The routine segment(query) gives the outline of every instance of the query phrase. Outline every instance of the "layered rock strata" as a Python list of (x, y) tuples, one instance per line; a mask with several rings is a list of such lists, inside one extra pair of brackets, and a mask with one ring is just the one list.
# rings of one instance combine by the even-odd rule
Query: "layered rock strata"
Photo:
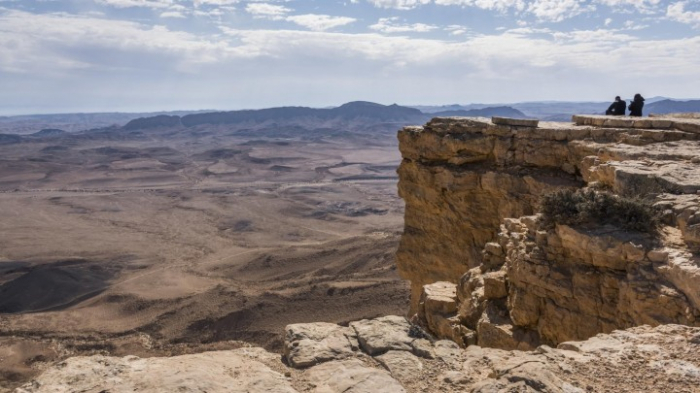
[[(700, 382), (700, 329), (674, 325), (651, 328), (647, 326), (595, 337), (583, 342), (564, 342), (557, 347), (541, 346), (530, 352), (501, 350), (473, 345), (463, 350), (450, 340), (436, 341), (428, 336), (420, 338), (420, 330), (400, 317), (385, 317), (354, 322), (348, 327), (326, 324), (301, 324), (287, 327), (285, 364), (279, 356), (255, 347), (166, 358), (108, 357), (104, 356), (78, 357), (53, 365), (32, 382), (17, 390), (18, 393), (105, 392), (259, 392), (368, 393), (433, 392), (546, 392), (550, 393), (619, 392), (696, 392)], [(316, 359), (307, 363), (299, 363), (298, 359)]]
[[(473, 343), (509, 349), (531, 349), (542, 343), (553, 345), (564, 341), (585, 339), (599, 333), (645, 324), (700, 324), (700, 235), (700, 123), (693, 119), (642, 119), (576, 116), (573, 123), (540, 123), (539, 127), (495, 124), (487, 119), (467, 118), (434, 119), (423, 127), (406, 127), (398, 135), (403, 161), (399, 169), (399, 193), (406, 202), (405, 229), (397, 256), (398, 271), (412, 283), (411, 311), (431, 332), (465, 346)], [(665, 225), (658, 237), (630, 232), (611, 226), (572, 227), (564, 225), (545, 227), (537, 216), (542, 196), (560, 188), (600, 188), (625, 197), (644, 196), (662, 210)]]

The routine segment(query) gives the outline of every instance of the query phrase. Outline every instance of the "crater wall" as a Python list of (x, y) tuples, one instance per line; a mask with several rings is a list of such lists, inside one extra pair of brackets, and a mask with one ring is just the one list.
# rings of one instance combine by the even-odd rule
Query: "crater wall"
[[(403, 161), (399, 169), (399, 194), (406, 202), (405, 227), (397, 257), (399, 272), (412, 283), (411, 311), (434, 333), (464, 345), (472, 343), (512, 349), (584, 339), (603, 332), (645, 324), (656, 325), (670, 323), (697, 325), (700, 320), (700, 264), (698, 256), (700, 169), (700, 120), (667, 118), (639, 119), (598, 116), (575, 116), (572, 123), (545, 123), (525, 125), (500, 119), (497, 124), (486, 118), (436, 118), (421, 127), (406, 127), (398, 133)], [(659, 236), (636, 233), (608, 225), (588, 225), (584, 228), (559, 225), (544, 227), (538, 214), (542, 195), (562, 189), (600, 189), (623, 197), (643, 197), (662, 212), (664, 224)]]

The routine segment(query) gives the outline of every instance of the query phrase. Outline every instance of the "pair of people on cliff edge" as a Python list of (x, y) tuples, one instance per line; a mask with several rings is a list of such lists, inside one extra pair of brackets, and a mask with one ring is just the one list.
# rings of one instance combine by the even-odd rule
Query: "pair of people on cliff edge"
[[(626, 101), (621, 100), (620, 96), (616, 96), (614, 101), (606, 111), (606, 115), (620, 116), (624, 116), (626, 112)], [(633, 101), (630, 104), (628, 108), (630, 111), (630, 116), (636, 116), (641, 117), (645, 99), (639, 94), (635, 94)]]

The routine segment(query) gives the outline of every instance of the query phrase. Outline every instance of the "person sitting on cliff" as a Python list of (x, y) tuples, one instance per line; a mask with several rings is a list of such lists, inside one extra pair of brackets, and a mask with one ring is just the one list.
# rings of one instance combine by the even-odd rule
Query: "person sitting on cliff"
[(645, 99), (639, 94), (635, 94), (634, 98), (629, 107), (630, 112), (630, 116), (636, 116), (641, 117)]
[(622, 100), (621, 100), (620, 96), (616, 96), (614, 101), (605, 112), (606, 115), (620, 116), (624, 116), (626, 111), (626, 101)]

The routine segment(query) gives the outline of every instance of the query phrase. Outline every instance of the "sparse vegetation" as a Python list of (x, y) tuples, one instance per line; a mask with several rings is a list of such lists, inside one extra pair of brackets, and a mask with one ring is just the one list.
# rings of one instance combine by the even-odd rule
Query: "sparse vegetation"
[(608, 192), (585, 189), (574, 190), (568, 189), (563, 189), (544, 196), (542, 203), (542, 212), (545, 225), (552, 227), (556, 224), (572, 225), (572, 226), (592, 224), (601, 225), (610, 224), (627, 230), (648, 233), (654, 235), (658, 234), (661, 220), (659, 212), (648, 203), (642, 200), (618, 196)]

